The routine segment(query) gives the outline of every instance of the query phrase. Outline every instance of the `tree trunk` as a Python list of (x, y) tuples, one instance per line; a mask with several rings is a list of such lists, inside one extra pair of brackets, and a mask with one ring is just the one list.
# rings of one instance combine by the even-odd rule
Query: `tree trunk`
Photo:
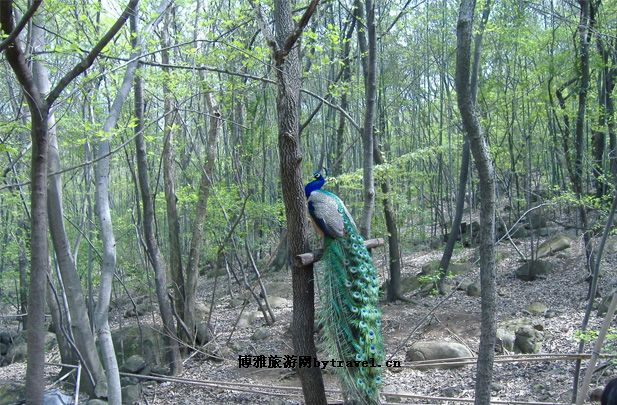
[[(276, 67), (277, 90), (278, 144), (279, 151), (281, 184), (288, 232), (289, 253), (291, 257), (310, 251), (306, 202), (303, 188), (299, 131), (299, 115), (301, 78), (300, 73), (299, 46), (294, 43), (299, 36), (293, 37), (298, 31), (292, 20), (291, 2), (283, 0), (274, 0), (274, 21), (276, 37), (272, 38), (265, 26), (264, 20), (262, 29), (272, 49), (274, 62)], [(293, 310), (292, 326), (294, 348), (296, 356), (307, 356), (316, 357), (316, 349), (314, 339), (314, 277), (313, 266), (299, 266), (295, 261), (292, 267)], [(298, 369), (302, 385), (305, 403), (317, 405), (327, 403), (321, 371), (317, 368), (303, 368)], [(308, 9), (303, 18), (310, 17)], [(314, 0), (309, 7), (317, 5)]]
[[(135, 138), (137, 165), (143, 212), (143, 232), (149, 260), (154, 270), (156, 291), (163, 327), (166, 357), (172, 376), (182, 371), (182, 362), (177, 341), (171, 304), (167, 294), (166, 265), (160, 251), (156, 237), (153, 201), (150, 191), (147, 159), (145, 143), (143, 133), (143, 101), (142, 78), (136, 75), (134, 84), (136, 124), (135, 129)], [(131, 17), (131, 27), (136, 27), (138, 19), (135, 12)]]
[(354, 13), (357, 21), (356, 25), (360, 55), (364, 77), (364, 93), (366, 105), (364, 115), (362, 132), (363, 158), (363, 207), (361, 219), (359, 225), (359, 230), (365, 239), (370, 238), (371, 224), (375, 202), (375, 192), (373, 166), (374, 121), (376, 97), (376, 43), (374, 5), (372, 0), (365, 0), (363, 5), (361, 0), (354, 0)]
[[(168, 82), (169, 68), (164, 68), (162, 73), (166, 76), (163, 85), (164, 107), (164, 126), (163, 167), (164, 189), (168, 227), (170, 270), (172, 281), (172, 289), (174, 293), (174, 304), (176, 312), (180, 318), (184, 320), (184, 304), (185, 300), (184, 279), (180, 238), (180, 227), (177, 209), (173, 169), (173, 148), (174, 124), (173, 101)], [(169, 64), (169, 52), (167, 48), (170, 46), (169, 33), (169, 15), (165, 19), (165, 25), (161, 32), (161, 56), (163, 64)], [(178, 327), (178, 336), (183, 335)]]
[[(99, 358), (90, 324), (85, 298), (81, 287), (81, 283), (64, 224), (64, 214), (62, 198), (62, 182), (61, 175), (51, 175), (48, 180), (48, 191), (47, 212), (51, 237), (61, 275), (70, 314), (71, 323), (70, 328), (78, 351), (88, 373), (82, 373), (84, 377), (91, 375), (94, 381), (84, 378), (82, 385), (89, 394), (94, 394), (97, 385), (96, 396), (106, 396), (103, 369)], [(61, 170), (54, 113), (50, 113), (48, 117), (48, 134), (49, 138), (48, 161), (48, 171), (53, 173)], [(50, 90), (49, 74), (46, 68), (39, 60), (35, 59), (32, 67), (34, 80), (41, 93), (48, 94)], [(32, 44), (34, 52), (43, 51), (45, 43), (44, 32), (37, 24), (33, 24), (32, 31)]]
[(202, 171), (199, 190), (199, 194), (193, 222), (193, 231), (189, 253), (188, 265), (186, 270), (185, 301), (184, 305), (185, 315), (184, 321), (192, 335), (190, 344), (194, 339), (194, 335), (196, 330), (195, 311), (195, 295), (199, 270), (199, 265), (203, 239), (203, 229), (206, 218), (209, 195), (212, 183), (212, 179), (216, 154), (216, 146), (219, 133), (221, 129), (221, 121), (219, 109), (213, 98), (212, 94), (209, 92), (204, 95), (204, 103), (209, 113), (208, 143), (206, 157)]
[[(464, 140), (462, 148), (461, 163), (458, 182), (455, 206), (455, 212), (450, 233), (439, 265), (440, 277), (438, 285), (440, 294), (446, 294), (445, 283), (448, 273), (448, 269), (455, 245), (460, 233), (460, 228), (463, 214), (464, 204), (470, 157), (470, 149), (467, 134), (463, 134)], [(487, 0), (484, 6), (482, 17), (477, 33), (474, 39), (474, 50), (470, 83), (470, 88), (472, 100), (475, 109), (476, 98), (478, 86), (478, 79), (480, 63), (481, 47), (484, 29), (489, 17), (491, 6), (490, 0)]]
[(470, 148), (479, 174), (481, 203), (480, 212), (480, 266), (481, 288), (481, 331), (475, 390), (475, 405), (490, 404), (491, 387), (495, 340), (495, 251), (494, 247), (495, 235), (494, 219), (495, 215), (495, 191), (493, 167), (477, 116), (470, 85), (470, 64), (472, 28), (475, 5), (475, 0), (461, 0), (457, 28), (457, 39), (456, 72), (455, 79), (457, 94), (457, 100), (464, 128), (470, 141)]

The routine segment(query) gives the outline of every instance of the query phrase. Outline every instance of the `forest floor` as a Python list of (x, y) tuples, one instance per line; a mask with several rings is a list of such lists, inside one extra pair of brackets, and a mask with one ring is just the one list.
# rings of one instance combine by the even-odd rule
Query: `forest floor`
[[(289, 269), (262, 274), (269, 297), (281, 297), (273, 310), (277, 321), (270, 327), (257, 316), (234, 329), (241, 312), (257, 314), (257, 306), (253, 300), (243, 307), (238, 299), (229, 298), (225, 279), (221, 277), (212, 317), (216, 345), (222, 348), (218, 353), (225, 360), (221, 361), (199, 353), (185, 360), (184, 370), (179, 377), (189, 380), (185, 382), (144, 382), (144, 404), (302, 404), (301, 391), (283, 391), (276, 387), (300, 387), (298, 375), (288, 368), (239, 368), (239, 356), (284, 356), (293, 354), (290, 326), (292, 311), (291, 275)], [(473, 398), (475, 365), (452, 369), (418, 369), (409, 367), (404, 354), (414, 342), (421, 340), (444, 340), (464, 343), (476, 356), (480, 332), (480, 298), (467, 296), (465, 291), (456, 291), (443, 304), (444, 296), (433, 295), (412, 297), (412, 302), (382, 303), (383, 322), (386, 356), (402, 362), (403, 368), (385, 368), (383, 374), (382, 399), (389, 403), (436, 403), (449, 404), (460, 403), (454, 398)], [(554, 271), (545, 278), (526, 283), (514, 277), (514, 270), (520, 266), (519, 254), (507, 240), (498, 244), (497, 285), (497, 322), (523, 318), (544, 326), (544, 339), (540, 353), (555, 354), (576, 353), (578, 345), (575, 335), (584, 314), (588, 285), (585, 281), (584, 258), (580, 238), (573, 241), (572, 247), (545, 259), (554, 265)], [(506, 401), (569, 403), (575, 362), (562, 360), (509, 363), (496, 363), (494, 368), (493, 399)], [(403, 274), (407, 276), (419, 273), (423, 265), (441, 257), (441, 249), (406, 252), (403, 257)], [(0, 380), (24, 381), (25, 364), (17, 363), (0, 369)], [(213, 278), (201, 277), (198, 297), (209, 307), (212, 297)], [(602, 386), (617, 370), (611, 365), (594, 374), (591, 388)], [(458, 250), (453, 260), (473, 263), (477, 255), (477, 249), (467, 248)], [(543, 302), (551, 312), (551, 317), (530, 314), (526, 309), (531, 302)], [(189, 381), (240, 383), (236, 392), (223, 387), (190, 385)], [(617, 257), (613, 248), (604, 254), (602, 268), (606, 272), (614, 267)], [(396, 397), (387, 393), (453, 397), (450, 401)], [(339, 389), (331, 367), (325, 367), (324, 378), (327, 389)], [(383, 279), (386, 275), (383, 247), (373, 253)], [(465, 276), (472, 281), (479, 279), (479, 266), (475, 264), (470, 272), (453, 280), (458, 283)], [(530, 239), (513, 239), (523, 254), (529, 255)], [(608, 292), (609, 276), (600, 278), (600, 292)], [(602, 320), (593, 311), (590, 326), (596, 329)], [(411, 331), (437, 306), (433, 314), (410, 336)], [(48, 360), (58, 362), (58, 354), (52, 351)], [(334, 392), (328, 395), (333, 402), (340, 397)], [(282, 394), (258, 395), (259, 391)], [(54, 368), (49, 368), (49, 378), (53, 378)], [(120, 308), (115, 317), (123, 316)], [(233, 329), (230, 343), (226, 343)]]

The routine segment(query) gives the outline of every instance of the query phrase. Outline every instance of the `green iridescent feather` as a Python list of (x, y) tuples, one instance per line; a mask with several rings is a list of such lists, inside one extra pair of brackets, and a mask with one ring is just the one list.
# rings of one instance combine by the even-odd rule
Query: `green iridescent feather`
[(319, 320), (322, 327), (324, 345), (327, 352), (335, 361), (342, 360), (346, 366), (336, 369), (341, 380), (343, 390), (348, 400), (360, 404), (379, 404), (378, 392), (381, 381), (381, 367), (370, 367), (374, 365), (381, 365), (384, 353), (381, 331), (381, 314), (377, 307), (379, 289), (376, 269), (372, 263), (372, 259), (365, 246), (363, 238), (357, 231), (353, 222), (343, 204), (337, 196), (324, 190), (319, 190), (336, 201), (344, 226), (344, 237), (335, 238), (325, 236), (324, 251), (321, 261), (323, 267), (321, 283), (321, 308), (319, 312)]

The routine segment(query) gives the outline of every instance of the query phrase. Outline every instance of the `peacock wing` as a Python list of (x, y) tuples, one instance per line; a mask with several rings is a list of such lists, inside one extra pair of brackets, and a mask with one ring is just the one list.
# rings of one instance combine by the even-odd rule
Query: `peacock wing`
[(318, 190), (311, 193), (308, 199), (308, 207), (309, 213), (317, 225), (324, 233), (326, 235), (332, 238), (344, 237), (344, 226), (343, 219), (338, 210), (338, 206), (336, 196)]

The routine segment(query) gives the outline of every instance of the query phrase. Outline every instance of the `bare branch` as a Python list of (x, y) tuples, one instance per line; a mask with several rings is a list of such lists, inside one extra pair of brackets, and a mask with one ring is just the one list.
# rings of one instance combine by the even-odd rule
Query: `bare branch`
[[(310, 264), (314, 263), (320, 260), (323, 253), (323, 249), (318, 249), (314, 251), (297, 255), (294, 259), (298, 267), (299, 266), (306, 266)], [(383, 238), (376, 238), (364, 241), (364, 244), (368, 250), (377, 247), (382, 246), (386, 243)]]

